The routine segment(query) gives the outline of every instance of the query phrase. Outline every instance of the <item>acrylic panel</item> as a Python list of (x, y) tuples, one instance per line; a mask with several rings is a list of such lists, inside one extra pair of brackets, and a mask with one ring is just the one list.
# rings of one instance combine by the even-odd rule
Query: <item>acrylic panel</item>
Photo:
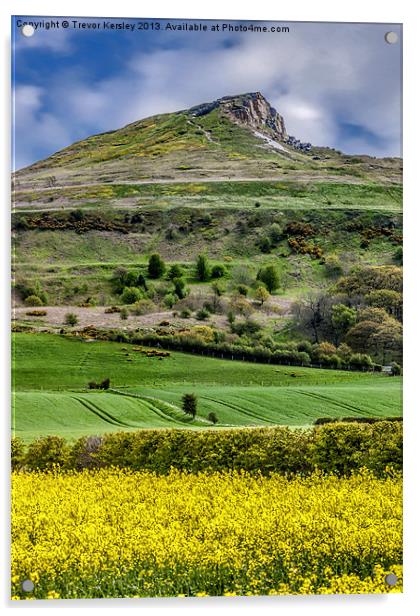
[(402, 592), (402, 201), (401, 112), (402, 24), (385, 24), (13, 16), (12, 21), (12, 225), (13, 267), (12, 550), (11, 595), (15, 600), (42, 599), (239, 596)]

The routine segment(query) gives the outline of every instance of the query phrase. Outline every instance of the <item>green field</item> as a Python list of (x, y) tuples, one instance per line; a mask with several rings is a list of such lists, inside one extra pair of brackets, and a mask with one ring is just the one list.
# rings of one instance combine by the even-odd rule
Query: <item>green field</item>
[[(74, 338), (44, 334), (16, 333), (14, 337), (14, 405), (12, 423), (13, 433), (28, 441), (45, 434), (59, 434), (71, 439), (84, 435), (131, 429), (173, 427), (212, 428), (207, 416), (210, 411), (215, 412), (219, 420), (217, 426), (276, 425), (304, 426), (312, 424), (317, 417), (368, 416), (395, 416), (401, 413), (401, 380), (376, 374), (277, 366), (224, 360), (174, 352), (166, 359), (151, 358), (134, 351), (130, 345), (108, 342), (88, 342)], [(182, 394), (195, 391), (199, 400), (198, 415), (193, 422), (181, 410)], [(87, 391), (87, 383), (92, 380), (99, 381), (110, 377), (112, 392)]]

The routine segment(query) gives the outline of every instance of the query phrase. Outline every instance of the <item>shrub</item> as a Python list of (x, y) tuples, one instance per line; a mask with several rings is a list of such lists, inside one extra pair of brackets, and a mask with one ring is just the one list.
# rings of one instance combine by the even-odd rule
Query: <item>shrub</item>
[(76, 314), (72, 313), (66, 313), (64, 321), (65, 324), (70, 326), (74, 326), (78, 324), (78, 318)]
[(121, 320), (127, 320), (129, 315), (129, 313), (126, 307), (123, 307), (120, 311), (120, 316)]
[(69, 466), (77, 470), (97, 468), (103, 466), (97, 458), (97, 454), (103, 442), (103, 438), (100, 436), (89, 436), (78, 439), (71, 449), (69, 456)]
[(259, 240), (258, 244), (260, 249), (262, 253), (267, 254), (271, 252), (271, 242), (269, 238), (267, 237), (263, 237)]
[(269, 299), (270, 295), (269, 291), (263, 286), (259, 286), (256, 290), (255, 292), (255, 296), (258, 302), (259, 302), (261, 306)]
[(18, 437), (14, 437), (11, 441), (11, 466), (12, 470), (16, 470), (20, 468), (24, 465), (25, 451), (25, 446), (22, 440)]
[(396, 362), (392, 362), (391, 365), (391, 372), (392, 376), (396, 376), (401, 375), (402, 371), (400, 364), (399, 364)]
[(190, 317), (191, 315), (191, 311), (187, 308), (185, 308), (181, 310), (180, 314), (181, 318), (185, 318), (185, 319)]
[(175, 264), (170, 267), (168, 274), (168, 278), (169, 280), (173, 280), (178, 278), (182, 278), (183, 274), (183, 269), (180, 265), (176, 264)]
[(208, 416), (207, 417), (208, 420), (215, 425), (217, 422), (218, 424), (218, 418), (215, 412), (209, 412)]
[(149, 299), (140, 299), (133, 304), (130, 310), (131, 310), (132, 314), (139, 316), (153, 312), (156, 308), (154, 302)]
[(178, 297), (171, 293), (169, 293), (165, 295), (164, 300), (165, 307), (172, 308), (177, 301), (178, 299)]
[(68, 458), (69, 450), (64, 438), (56, 436), (47, 436), (38, 439), (29, 445), (25, 458), (25, 465), (30, 469), (37, 469), (44, 470), (53, 468), (55, 465), (64, 466), (66, 465)]
[(40, 297), (36, 295), (30, 295), (26, 297), (24, 301), (25, 305), (30, 306), (40, 306), (44, 305)]
[(283, 236), (283, 234), (281, 228), (278, 223), (274, 223), (270, 226), (269, 230), (269, 234), (271, 241), (275, 244), (276, 244), (282, 240)]
[(337, 278), (343, 274), (343, 268), (337, 256), (338, 255), (330, 255), (325, 258), (325, 271), (326, 275), (330, 278)]
[(155, 253), (150, 256), (148, 266), (148, 273), (150, 278), (155, 279), (161, 278), (165, 272), (166, 268), (165, 264), (163, 260), (159, 254)]
[(226, 268), (221, 264), (217, 264), (212, 267), (211, 272), (211, 278), (215, 279), (224, 277), (226, 273)]
[(196, 312), (196, 315), (195, 315), (198, 320), (206, 320), (209, 318), (210, 314), (209, 310), (203, 307)]
[(100, 438), (80, 439), (73, 446), (69, 456), (64, 445), (64, 440), (57, 437), (48, 437), (31, 443), (23, 464), (31, 468), (48, 468), (55, 463), (65, 464), (66, 459), (70, 468), (81, 468), (93, 466), (107, 466), (126, 467), (136, 470), (149, 470), (161, 474), (169, 473), (172, 467), (186, 472), (240, 470), (267, 475), (274, 472), (289, 474), (309, 474), (316, 468), (323, 472), (346, 475), (365, 466), (378, 476), (386, 475), (391, 468), (399, 472), (402, 468), (402, 421), (376, 421), (372, 423), (360, 423), (359, 417), (350, 423), (330, 422), (308, 429), (292, 429), (285, 427), (227, 429), (221, 431), (197, 431), (178, 429), (142, 430), (127, 433), (121, 432), (107, 434)]
[(249, 291), (249, 287), (243, 284), (239, 284), (236, 289), (239, 294), (245, 297), (248, 295)]
[(28, 315), (26, 316), (42, 317), (47, 315), (47, 311), (45, 310), (31, 310), (33, 311), (28, 311), (24, 314)]
[(143, 294), (141, 290), (136, 287), (125, 287), (121, 295), (121, 301), (125, 304), (133, 304), (135, 303), (143, 297)]
[(190, 394), (187, 393), (183, 395), (182, 400), (182, 407), (184, 411), (187, 415), (191, 415), (194, 419), (195, 418), (197, 411), (197, 397), (194, 393), (190, 393)]

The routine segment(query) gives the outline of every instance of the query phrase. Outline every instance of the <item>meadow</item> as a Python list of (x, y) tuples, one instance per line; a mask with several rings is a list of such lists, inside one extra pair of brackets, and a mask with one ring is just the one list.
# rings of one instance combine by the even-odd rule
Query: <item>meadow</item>
[[(225, 360), (190, 354), (173, 352), (166, 358), (149, 357), (134, 351), (132, 346), (121, 343), (102, 341), (87, 342), (73, 337), (48, 334), (14, 333), (14, 405), (12, 421), (13, 434), (27, 441), (47, 434), (60, 435), (71, 440), (86, 435), (143, 428), (181, 427), (211, 429), (213, 424), (207, 419), (209, 412), (215, 412), (218, 420), (216, 427), (271, 425), (308, 426), (318, 417), (368, 416), (375, 417), (395, 416), (401, 414), (401, 381), (399, 377), (390, 378), (380, 374), (294, 367)], [(182, 411), (181, 396), (189, 391), (198, 395), (198, 412), (194, 421)], [(112, 390), (101, 392), (87, 390), (89, 381), (101, 381), (109, 376)]]
[[(99, 471), (15, 473), (13, 477), (12, 512), (12, 594), (14, 599), (26, 598), (20, 587), (20, 580), (30, 578), (35, 584), (35, 591), (28, 598), (64, 598), (238, 595), (367, 593), (401, 592), (402, 526), (402, 483), (398, 473), (379, 480), (365, 470), (346, 478), (315, 473), (308, 477), (290, 479), (277, 474), (266, 477), (240, 472), (203, 473), (195, 474), (172, 471), (165, 476), (127, 470), (103, 469)], [(385, 584), (385, 575), (391, 571), (399, 577), (397, 587)]]

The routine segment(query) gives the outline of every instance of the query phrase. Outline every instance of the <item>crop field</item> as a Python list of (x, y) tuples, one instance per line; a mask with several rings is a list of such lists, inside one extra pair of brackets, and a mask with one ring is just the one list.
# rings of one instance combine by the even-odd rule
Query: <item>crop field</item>
[[(99, 471), (15, 473), (13, 479), (12, 595), (14, 599), (25, 598), (18, 582), (28, 577), (35, 582), (35, 598), (60, 598), (239, 595), (367, 593), (401, 592), (402, 532), (402, 482), (398, 474), (380, 479), (364, 471), (346, 478), (316, 473), (306, 478), (289, 479), (277, 474), (267, 477), (238, 472), (203, 473), (195, 474), (172, 471), (166, 476), (125, 470), (103, 469)], [(387, 586), (384, 578), (390, 571), (398, 576), (398, 586)]]
[[(207, 419), (209, 412), (215, 412), (218, 420), (217, 429), (227, 426), (279, 425), (304, 426), (312, 424), (317, 417), (369, 416), (374, 417), (394, 416), (401, 414), (401, 380), (377, 374), (280, 366), (225, 360), (173, 352), (166, 358), (149, 357), (134, 351), (132, 346), (113, 342), (88, 342), (78, 339), (47, 334), (16, 333), (14, 337), (15, 391), (12, 423), (13, 433), (27, 441), (48, 434), (60, 435), (72, 440), (83, 435), (156, 427), (201, 428), (211, 429), (212, 425)], [(198, 412), (194, 421), (182, 411), (181, 401), (183, 393), (195, 393), (198, 397)], [(88, 391), (87, 386), (90, 380), (100, 381), (107, 377), (111, 379), (111, 392)]]

